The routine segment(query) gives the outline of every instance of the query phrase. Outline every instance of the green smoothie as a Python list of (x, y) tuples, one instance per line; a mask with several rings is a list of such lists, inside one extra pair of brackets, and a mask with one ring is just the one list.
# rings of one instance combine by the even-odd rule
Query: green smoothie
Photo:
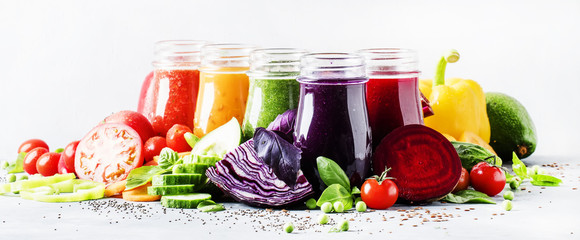
[(294, 109), (298, 107), (299, 93), (299, 84), (296, 80), (296, 76), (290, 75), (286, 77), (270, 78), (250, 78), (250, 83), (248, 99), (242, 129), (244, 139), (249, 139), (253, 137), (255, 128), (260, 127), (267, 128), (270, 123), (279, 115), (290, 109)]

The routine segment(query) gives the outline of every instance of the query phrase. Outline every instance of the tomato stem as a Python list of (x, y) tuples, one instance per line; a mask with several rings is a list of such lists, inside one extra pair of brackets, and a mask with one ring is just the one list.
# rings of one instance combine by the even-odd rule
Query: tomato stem
[[(385, 167), (385, 169), (377, 179), (378, 184), (381, 185), (384, 180), (390, 179), (392, 180), (396, 178), (388, 177), (387, 176), (389, 170), (390, 172), (391, 168), (389, 168)], [(376, 176), (375, 177), (376, 179)]]

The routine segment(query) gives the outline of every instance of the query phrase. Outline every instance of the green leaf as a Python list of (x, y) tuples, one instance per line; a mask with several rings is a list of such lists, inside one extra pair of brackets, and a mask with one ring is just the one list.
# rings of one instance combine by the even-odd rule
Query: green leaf
[(146, 184), (151, 181), (152, 177), (156, 175), (161, 174), (167, 171), (158, 166), (143, 166), (132, 170), (127, 177), (126, 190), (130, 190), (135, 188)]
[(485, 194), (474, 190), (467, 189), (456, 193), (457, 194), (450, 193), (441, 200), (442, 201), (452, 203), (484, 203), (495, 204), (495, 202), (492, 198)]
[(537, 174), (536, 174), (531, 176), (532, 180), (530, 183), (536, 186), (559, 186), (562, 182), (562, 180), (556, 177), (554, 177), (549, 175)]
[(504, 171), (504, 172), (506, 179), (506, 183), (508, 183), (512, 181), (514, 177), (513, 175), (506, 171)]
[(529, 178), (528, 173), (526, 166), (517, 156), (515, 152), (513, 152), (512, 161), (512, 168), (515, 174), (521, 178), (523, 180), (527, 178)]
[(355, 186), (354, 186), (351, 191), (351, 194), (354, 195), (361, 194), (361, 192), (359, 188)]
[(177, 152), (176, 152), (170, 148), (166, 147), (161, 150), (158, 161), (158, 166), (162, 168), (163, 169), (169, 169), (173, 167), (174, 165), (179, 163), (180, 159), (180, 158)]
[(212, 212), (225, 210), (225, 209), (222, 204), (217, 204), (213, 201), (211, 200), (205, 200), (198, 204), (197, 209), (201, 210), (203, 212)]
[(339, 184), (332, 184), (324, 190), (324, 191), (317, 202), (317, 206), (321, 206), (324, 202), (329, 202), (333, 204), (338, 201), (342, 202), (345, 210), (348, 210), (352, 208), (353, 202), (352, 196), (348, 190), (341, 185)]
[(10, 162), (7, 168), (6, 167), (7, 173), (17, 173), (24, 172), (23, 167), (23, 161), (27, 153), (26, 152), (23, 152), (19, 153), (17, 158), (15, 162), (11, 163)]
[(346, 174), (338, 164), (332, 160), (328, 158), (320, 156), (316, 159), (317, 163), (318, 170), (320, 177), (326, 186), (330, 186), (334, 184), (338, 184), (342, 186), (342, 187), (346, 189), (350, 189), (350, 182)]
[(451, 142), (455, 149), (461, 161), (463, 167), (469, 172), (470, 172), (474, 165), (480, 162), (485, 161), (489, 163), (490, 165), (494, 165), (500, 167), (502, 166), (502, 159), (496, 156), (488, 150), (478, 145), (464, 142), (453, 141)]

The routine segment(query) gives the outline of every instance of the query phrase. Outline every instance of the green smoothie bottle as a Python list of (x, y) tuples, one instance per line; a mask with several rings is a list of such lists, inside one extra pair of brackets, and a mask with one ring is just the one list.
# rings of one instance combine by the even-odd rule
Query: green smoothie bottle
[(271, 48), (269, 49), (260, 49), (253, 51), (250, 55), (250, 70), (248, 73), (250, 83), (249, 92), (244, 120), (242, 125), (243, 137), (246, 139), (252, 138), (254, 134), (255, 128), (260, 127), (266, 128), (278, 115), (283, 113), (287, 110), (297, 108), (299, 99), (299, 83), (295, 80), (300, 73), (300, 57), (306, 53), (305, 50), (289, 48)]

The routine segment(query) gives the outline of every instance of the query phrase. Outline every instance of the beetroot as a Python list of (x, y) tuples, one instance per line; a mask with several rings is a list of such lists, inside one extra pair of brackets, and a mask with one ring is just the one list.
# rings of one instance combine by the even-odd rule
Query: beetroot
[(460, 178), (462, 165), (460, 160), (452, 144), (440, 133), (428, 127), (421, 125), (408, 125), (396, 129), (384, 138), (377, 147), (373, 157), (373, 166), (375, 174), (379, 175), (384, 171), (386, 167), (391, 168), (388, 175), (393, 178), (399, 189), (399, 198), (407, 201), (413, 204), (433, 201), (445, 196), (452, 191)]

